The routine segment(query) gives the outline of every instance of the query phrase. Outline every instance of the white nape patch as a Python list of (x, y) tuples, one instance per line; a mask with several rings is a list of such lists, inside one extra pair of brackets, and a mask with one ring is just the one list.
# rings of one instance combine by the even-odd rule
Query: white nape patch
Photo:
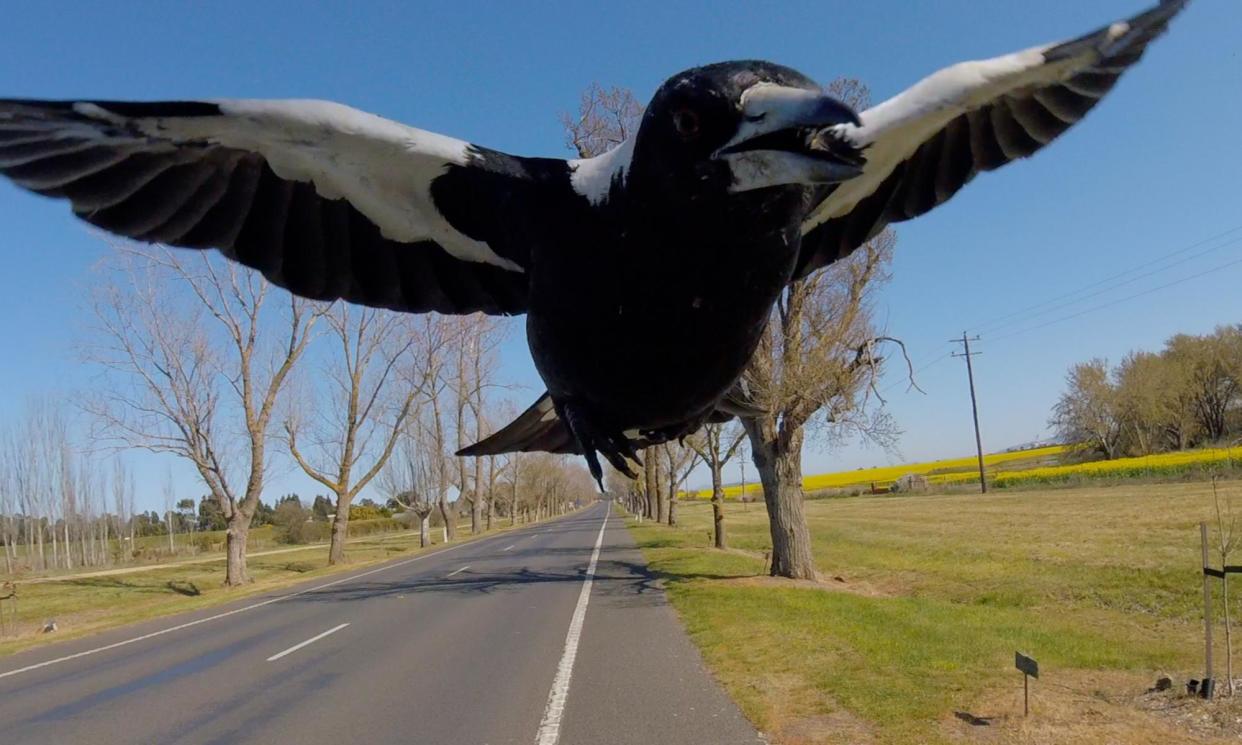
[(569, 162), (571, 170), (571, 186), (578, 193), (588, 199), (591, 204), (598, 205), (607, 199), (614, 181), (620, 184), (624, 183), (633, 154), (634, 138), (630, 137), (621, 144), (606, 152), (593, 158), (573, 160)]

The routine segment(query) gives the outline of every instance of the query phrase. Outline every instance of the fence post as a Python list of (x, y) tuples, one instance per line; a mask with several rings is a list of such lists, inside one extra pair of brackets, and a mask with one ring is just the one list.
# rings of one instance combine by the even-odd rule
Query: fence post
[(1204, 601), (1205, 645), (1205, 674), (1200, 689), (1204, 698), (1210, 698), (1212, 690), (1213, 660), (1212, 601), (1209, 568), (1208, 530), (1206, 522), (1200, 522), (1202, 558)]

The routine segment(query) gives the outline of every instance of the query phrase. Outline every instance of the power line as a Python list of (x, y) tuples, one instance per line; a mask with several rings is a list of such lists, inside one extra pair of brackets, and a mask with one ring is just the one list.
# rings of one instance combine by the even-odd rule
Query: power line
[[(1141, 279), (1156, 275), (1173, 267), (1220, 249), (1242, 242), (1242, 235), (1177, 261), (1154, 271), (1148, 272), (1094, 293), (1009, 323), (1001, 322), (1091, 289), (1139, 270), (1164, 262), (1171, 258), (1242, 230), (1242, 225), (1238, 225), (1158, 258), (1089, 284), (1073, 291), (1000, 317), (989, 322), (975, 325), (970, 329), (1001, 328), (1072, 305)], [(1235, 259), (1194, 274), (1073, 313), (1043, 323), (1002, 334), (990, 341), (999, 341), (1070, 320), (1132, 300), (1242, 263), (1242, 259)], [(918, 367), (913, 372), (914, 376), (955, 355), (949, 351)], [(903, 381), (897, 381), (883, 389), (880, 393), (888, 393), (899, 387)], [(949, 343), (961, 343), (960, 338)]]
[[(1074, 300), (1067, 300), (1083, 293), (1127, 276), (1143, 269), (1163, 263), (1175, 257), (1242, 230), (1242, 225), (1238, 225), (1207, 238), (1200, 240), (1169, 253), (1049, 299), (976, 325), (967, 329), (979, 332), (999, 326), (1011, 325), (1019, 321), (1009, 320), (1057, 303), (1063, 306), (1071, 305), (1160, 272), (1220, 249), (1230, 246), (1242, 241), (1242, 235), (1179, 260), (1161, 268), (1124, 281)], [(1053, 310), (1041, 310), (1037, 315), (1042, 315)]]
[(1011, 332), (992, 339), (993, 343), (998, 341), (1069, 320), (1094, 312), (1186, 282), (1195, 279), (1217, 272), (1235, 265), (1242, 264), (1242, 259), (1236, 259), (1183, 278), (1136, 293), (1059, 318), (1040, 324)]
[(1157, 269), (1139, 274), (1067, 302), (1049, 307), (1043, 310), (1023, 316), (1007, 322), (988, 325), (988, 330), (993, 333), (1007, 327), (1019, 324), (1063, 309), (1083, 302), (1144, 279), (1159, 275), (1175, 267), (1203, 256), (1211, 252), (1234, 245), (1242, 244), (1242, 236), (1233, 240), (1219, 245), (1202, 252), (1196, 253)]
[(1001, 329), (1028, 321), (1086, 301), (1141, 280), (1164, 273), (1175, 267), (1226, 247), (1242, 244), (1242, 235), (1235, 239), (1210, 248), (1204, 251), (1193, 254), (1154, 270), (1142, 273), (1064, 303), (1059, 304), (1001, 323), (992, 323), (983, 327), (994, 333)]

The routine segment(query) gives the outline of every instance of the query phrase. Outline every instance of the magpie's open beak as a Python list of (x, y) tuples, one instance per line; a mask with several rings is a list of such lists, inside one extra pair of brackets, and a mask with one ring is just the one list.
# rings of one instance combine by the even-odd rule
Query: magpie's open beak
[(732, 191), (736, 192), (787, 184), (827, 184), (843, 182), (860, 174), (865, 163), (861, 153), (839, 134), (837, 125), (860, 124), (857, 114), (845, 104), (820, 92), (760, 82), (742, 95), (742, 122), (735, 136), (712, 156), (729, 164), (733, 175)]

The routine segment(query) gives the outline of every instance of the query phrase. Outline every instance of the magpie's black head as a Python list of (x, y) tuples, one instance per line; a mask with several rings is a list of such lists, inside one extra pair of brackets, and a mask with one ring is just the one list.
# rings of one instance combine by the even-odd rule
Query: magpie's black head
[(665, 201), (695, 200), (775, 187), (796, 188), (840, 182), (859, 174), (863, 162), (855, 151), (822, 134), (833, 125), (859, 121), (850, 107), (824, 94), (815, 82), (791, 68), (761, 61), (721, 62), (676, 74), (661, 86), (646, 109), (634, 146), (630, 170), (631, 181), (648, 189), (654, 188)]

